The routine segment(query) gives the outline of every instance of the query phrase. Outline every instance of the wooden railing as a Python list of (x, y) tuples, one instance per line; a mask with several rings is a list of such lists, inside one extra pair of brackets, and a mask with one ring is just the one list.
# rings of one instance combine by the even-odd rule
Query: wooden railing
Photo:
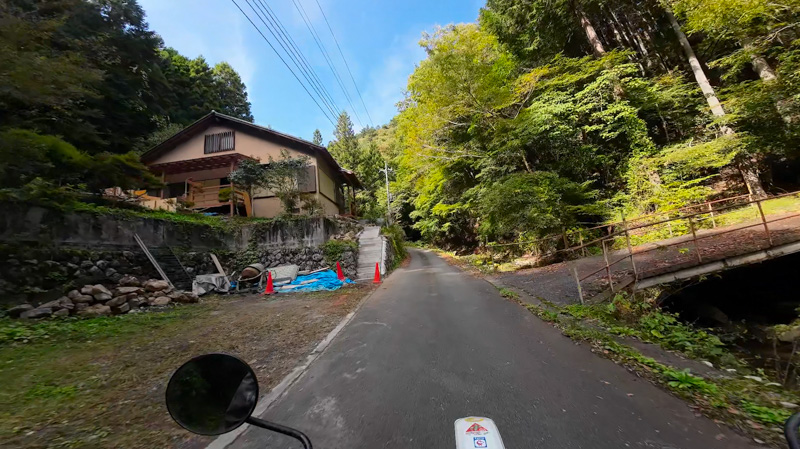
[[(674, 211), (639, 216), (629, 220), (623, 216), (623, 221), (547, 236), (540, 239), (518, 242), (487, 245), (494, 261), (496, 251), (504, 247), (519, 246), (533, 247), (539, 249), (541, 257), (550, 257), (560, 255), (565, 258), (576, 258), (602, 254), (604, 262), (601, 267), (588, 273), (578, 275), (577, 267), (572, 270), (580, 292), (582, 283), (603, 273), (613, 293), (614, 287), (612, 268), (623, 261), (629, 260), (634, 281), (642, 279), (643, 273), (637, 268), (635, 256), (692, 242), (694, 262), (689, 264), (695, 266), (704, 263), (704, 251), (701, 244), (702, 240), (746, 229), (762, 228), (769, 248), (776, 246), (770, 226), (775, 223), (800, 216), (800, 210), (787, 210), (772, 214), (765, 214), (763, 203), (792, 196), (800, 197), (800, 191), (755, 200), (749, 195), (736, 196), (685, 207)], [(735, 210), (752, 211), (752, 216), (732, 223), (727, 223), (728, 215)], [(636, 246), (632, 239), (638, 238), (651, 245)], [(664, 236), (660, 238), (645, 239), (649, 235)], [(689, 239), (672, 239), (690, 235)], [(583, 241), (593, 234), (597, 237)], [(727, 228), (717, 230), (722, 224)], [(712, 231), (698, 234), (700, 230)], [(614, 253), (614, 249), (622, 250)]]
[[(233, 216), (236, 205), (244, 204), (247, 216), (252, 216), (248, 194), (236, 189), (232, 184), (209, 186), (203, 186), (197, 183), (190, 183), (189, 192), (186, 197), (186, 201), (190, 203), (192, 209), (199, 210), (223, 206), (230, 206), (231, 214)], [(224, 202), (220, 198), (220, 193), (226, 189), (231, 189), (231, 194), (226, 197)]]
[(231, 188), (231, 185), (205, 186), (200, 186), (196, 184), (191, 184), (187, 197), (187, 201), (193, 204), (191, 208), (200, 208), (215, 207), (220, 205), (229, 203), (229, 201), (222, 202), (219, 197), (222, 190)]

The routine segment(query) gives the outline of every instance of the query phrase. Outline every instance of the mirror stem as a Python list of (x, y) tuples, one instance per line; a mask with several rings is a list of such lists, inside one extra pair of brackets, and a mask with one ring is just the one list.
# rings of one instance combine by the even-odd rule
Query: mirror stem
[(292, 437), (300, 441), (303, 445), (305, 449), (312, 449), (312, 445), (308, 437), (303, 433), (297, 430), (271, 422), (265, 421), (251, 416), (245, 420), (246, 423), (282, 434)]

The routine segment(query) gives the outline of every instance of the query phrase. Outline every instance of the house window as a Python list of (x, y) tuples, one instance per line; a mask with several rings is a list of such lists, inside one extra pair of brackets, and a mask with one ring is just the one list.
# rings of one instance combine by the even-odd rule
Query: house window
[(205, 140), (204, 153), (207, 154), (234, 150), (235, 144), (235, 138), (234, 131), (227, 131), (227, 132), (205, 135)]

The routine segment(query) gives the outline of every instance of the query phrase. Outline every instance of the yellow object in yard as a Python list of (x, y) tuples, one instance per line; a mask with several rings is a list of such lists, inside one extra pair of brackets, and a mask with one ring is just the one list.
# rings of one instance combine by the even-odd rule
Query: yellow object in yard
[(253, 216), (252, 205), (248, 193), (242, 191), (238, 191), (241, 195), (245, 206), (246, 216), (250, 217)]

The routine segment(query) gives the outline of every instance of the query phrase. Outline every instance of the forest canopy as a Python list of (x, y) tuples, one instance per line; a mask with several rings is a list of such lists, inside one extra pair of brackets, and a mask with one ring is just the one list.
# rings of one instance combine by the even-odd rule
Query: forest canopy
[(406, 227), (436, 245), (467, 249), (488, 241), (520, 241), (588, 223), (610, 221), (617, 213), (632, 215), (671, 210), (716, 197), (748, 193), (756, 197), (800, 187), (798, 156), (800, 83), (800, 4), (795, 0), (727, 0), (615, 1), (488, 0), (476, 23), (442, 26), (419, 41), (427, 56), (409, 77), (406, 96), (390, 128), (395, 141), (394, 151), (383, 153), (397, 169), (393, 211)]
[(91, 190), (112, 186), (142, 187), (155, 182), (138, 159), (138, 154), (213, 110), (249, 121), (253, 120), (244, 83), (232, 67), (224, 61), (211, 67), (202, 56), (191, 59), (164, 45), (160, 37), (148, 27), (143, 10), (135, 0), (9, 0), (0, 2), (0, 159), (15, 162), (4, 167), (3, 189), (22, 189), (34, 180), (40, 186), (50, 184), (56, 187), (77, 186)]

